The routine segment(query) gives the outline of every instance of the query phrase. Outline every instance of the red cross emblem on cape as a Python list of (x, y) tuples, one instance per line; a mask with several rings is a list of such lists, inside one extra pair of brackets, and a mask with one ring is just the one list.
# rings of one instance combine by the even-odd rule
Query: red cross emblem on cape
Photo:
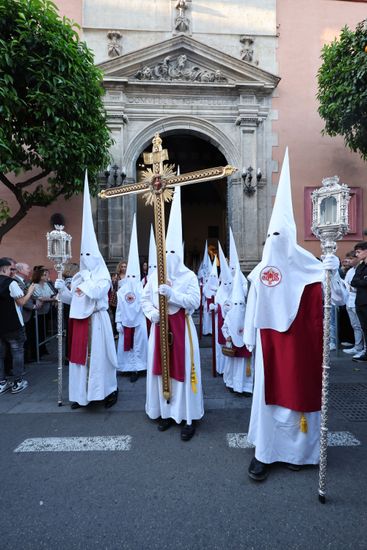
[(260, 275), (260, 279), (262, 283), (266, 286), (270, 287), (274, 287), (280, 283), (282, 279), (282, 275), (279, 269), (275, 267), (271, 266), (267, 266), (261, 271)]
[(130, 292), (126, 294), (125, 297), (126, 302), (129, 304), (133, 303), (136, 299), (136, 297), (134, 293)]

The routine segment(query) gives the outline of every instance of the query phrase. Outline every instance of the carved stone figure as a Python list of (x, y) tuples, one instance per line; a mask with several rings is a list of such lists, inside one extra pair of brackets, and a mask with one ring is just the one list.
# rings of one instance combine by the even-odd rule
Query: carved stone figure
[(175, 20), (175, 30), (179, 32), (188, 32), (190, 28), (190, 22), (188, 18), (186, 17), (185, 12), (188, 8), (187, 1), (185, 0), (179, 0), (176, 5), (176, 9), (178, 10), (178, 15)]
[(166, 56), (163, 60), (159, 62), (153, 67), (145, 66), (137, 71), (133, 78), (140, 80), (151, 80), (174, 81), (208, 82), (227, 82), (227, 79), (220, 70), (212, 71), (196, 66), (190, 66), (186, 54), (181, 54), (175, 59), (170, 56)]
[(249, 36), (244, 35), (240, 37), (240, 41), (244, 46), (245, 47), (241, 49), (240, 55), (241, 53), (241, 59), (247, 62), (252, 62), (253, 60), (254, 51), (252, 45), (253, 47), (254, 40), (253, 38)]
[(122, 37), (122, 34), (118, 31), (108, 31), (107, 36), (109, 40), (108, 47), (108, 56), (113, 57), (121, 55), (122, 47), (120, 42)]

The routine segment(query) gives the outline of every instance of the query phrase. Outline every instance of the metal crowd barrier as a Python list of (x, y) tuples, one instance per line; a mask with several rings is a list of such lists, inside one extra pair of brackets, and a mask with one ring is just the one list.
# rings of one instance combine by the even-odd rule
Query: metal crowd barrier
[[(38, 364), (40, 361), (40, 346), (58, 337), (57, 314), (57, 308), (50, 304), (50, 311), (46, 314), (39, 314), (37, 310), (34, 311), (35, 334), (36, 360)], [(41, 323), (43, 323), (43, 333), (46, 337), (40, 341), (39, 318)]]

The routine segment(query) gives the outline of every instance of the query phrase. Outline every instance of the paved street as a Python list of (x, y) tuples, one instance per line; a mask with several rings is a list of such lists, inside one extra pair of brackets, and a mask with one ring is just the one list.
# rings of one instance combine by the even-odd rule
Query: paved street
[[(120, 398), (116, 406), (108, 410), (97, 404), (73, 412), (67, 404), (57, 407), (57, 370), (55, 358), (28, 366), (29, 389), (18, 395), (5, 394), (0, 397), (1, 469), (1, 549), (195, 549), (310, 549), (367, 549), (367, 365), (354, 363), (346, 356), (334, 357), (331, 376), (332, 400), (329, 423), (331, 434), (326, 505), (318, 503), (318, 469), (311, 467), (293, 473), (280, 464), (274, 466), (267, 481), (259, 485), (251, 481), (245, 472), (254, 450), (245, 447), (251, 400), (231, 394), (224, 386), (221, 377), (212, 378), (210, 371), (210, 348), (202, 347), (206, 414), (191, 442), (181, 442), (179, 428), (174, 427), (161, 434), (144, 413), (145, 377), (131, 385), (128, 377), (119, 376)], [(65, 369), (64, 394), (67, 398), (67, 369)], [(93, 447), (104, 450), (79, 451)]]

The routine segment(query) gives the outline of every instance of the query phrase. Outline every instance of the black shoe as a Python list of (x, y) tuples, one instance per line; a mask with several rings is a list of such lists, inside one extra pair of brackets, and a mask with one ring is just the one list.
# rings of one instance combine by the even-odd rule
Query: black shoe
[(114, 405), (115, 405), (118, 399), (118, 394), (119, 392), (118, 387), (116, 390), (104, 398), (104, 407), (106, 408), (110, 408)]
[(363, 355), (360, 357), (353, 357), (352, 360), (356, 362), (367, 362), (367, 355)]
[(248, 474), (251, 479), (258, 481), (263, 481), (268, 477), (269, 471), (269, 465), (263, 463), (259, 461), (254, 457), (251, 461), (248, 470)]
[(139, 377), (139, 373), (140, 372), (136, 371), (132, 373), (130, 377), (130, 381), (131, 383), (135, 383), (138, 379)]
[(298, 471), (301, 470), (302, 466), (300, 465), (295, 464), (291, 463), (285, 463), (286, 467), (290, 470), (294, 471)]
[(181, 430), (181, 440), (185, 441), (189, 441), (193, 436), (195, 433), (195, 427), (193, 424), (189, 425), (186, 424)]
[(161, 418), (159, 421), (158, 426), (158, 430), (162, 432), (165, 431), (171, 427), (175, 422), (172, 418), (168, 418), (164, 419)]
[(71, 405), (71, 409), (74, 409), (72, 410), (80, 408), (81, 406), (80, 404), (76, 402), (72, 402)]

